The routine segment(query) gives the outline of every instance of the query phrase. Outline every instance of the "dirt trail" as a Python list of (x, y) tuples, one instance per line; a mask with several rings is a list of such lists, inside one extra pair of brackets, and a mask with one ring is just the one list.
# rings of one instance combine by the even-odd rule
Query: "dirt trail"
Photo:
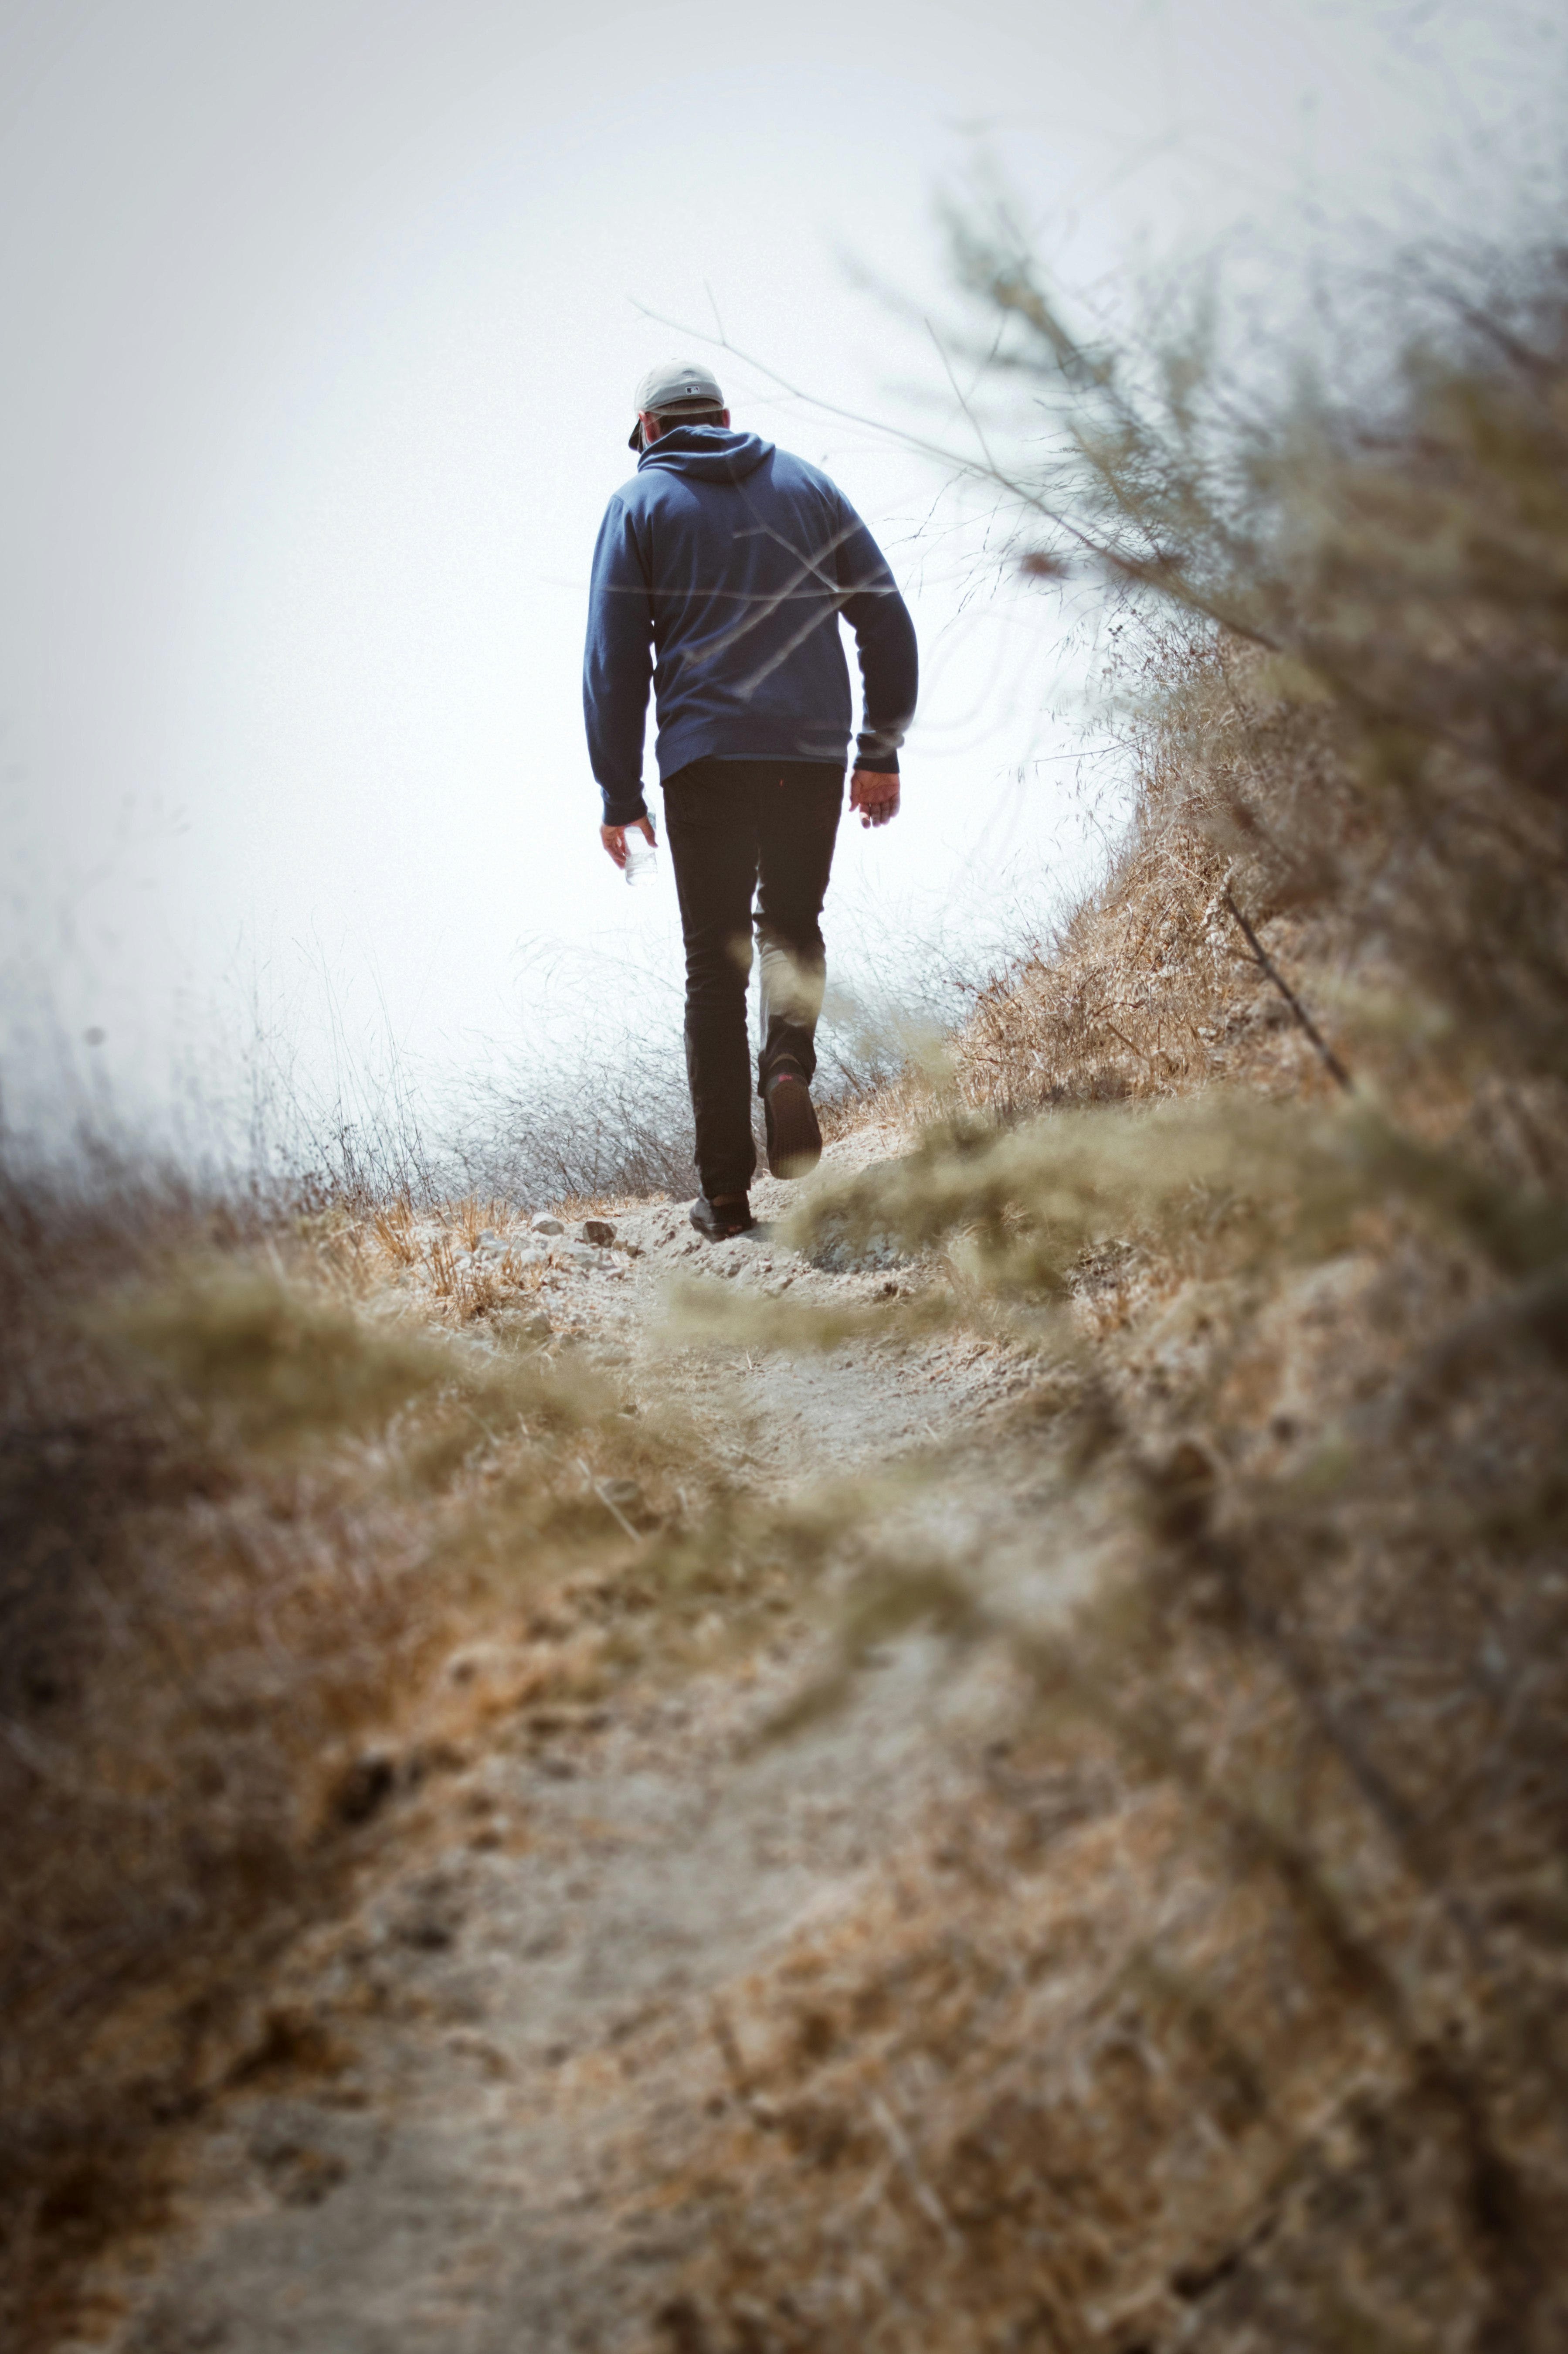
[[(640, 1253), (607, 1281), (594, 1273), (560, 1279), (575, 1321), (601, 1362), (639, 1366), (711, 1421), (710, 1442), (757, 1483), (776, 1491), (826, 1476), (855, 1471), (952, 1438), (959, 1426), (1019, 1385), (1018, 1366), (970, 1337), (942, 1342), (897, 1360), (850, 1346), (827, 1354), (729, 1351), (718, 1363), (705, 1351), (672, 1351), (662, 1331), (671, 1277), (727, 1279), (739, 1289), (842, 1307), (864, 1303), (910, 1287), (911, 1274), (887, 1253), (843, 1268), (810, 1263), (784, 1245), (778, 1233), (794, 1190), (765, 1178), (752, 1189), (757, 1229), (721, 1246), (705, 1245), (691, 1229), (683, 1204), (650, 1204), (616, 1219), (618, 1239)], [(888, 1156), (903, 1141), (895, 1131), (870, 1126), (829, 1150), (824, 1166), (841, 1172)]]
[[(891, 1651), (858, 1706), (779, 1749), (748, 1739), (806, 1672), (818, 1635), (787, 1620), (765, 1655), (601, 1707), (497, 1710), (457, 1766), (420, 1791), (364, 1873), (351, 1913), (301, 1939), (258, 2008), (252, 2062), (192, 2133), (177, 2219), (138, 2284), (105, 2284), (131, 2307), (107, 2340), (126, 2353), (502, 2354), (658, 2344), (667, 2276), (702, 2232), (701, 2199), (649, 2210), (645, 2152), (677, 2170), (696, 2122), (745, 2094), (726, 2006), (791, 1946), (846, 1920), (935, 1810), (960, 1809), (985, 1773), (985, 1673), (936, 1698), (919, 1644)], [(555, 1279), (551, 1312), (635, 1391), (662, 1381), (686, 1400), (751, 1481), (783, 1493), (943, 1444), (943, 1478), (921, 1508), (996, 1561), (1028, 1553), (1029, 1478), (986, 1424), (1028, 1369), (976, 1341), (945, 1340), (895, 1360), (858, 1345), (811, 1357), (672, 1350), (657, 1337), (672, 1273), (689, 1270), (822, 1300), (867, 1297), (905, 1278), (889, 1267), (840, 1273), (807, 1265), (768, 1229), (784, 1189), (758, 1186), (759, 1232), (715, 1249), (695, 1242), (680, 1206), (645, 1205), (616, 1220), (620, 1245)], [(889, 1141), (872, 1135), (834, 1151), (835, 1161), (869, 1159)], [(450, 1673), (482, 1681), (505, 1664), (469, 1659)]]

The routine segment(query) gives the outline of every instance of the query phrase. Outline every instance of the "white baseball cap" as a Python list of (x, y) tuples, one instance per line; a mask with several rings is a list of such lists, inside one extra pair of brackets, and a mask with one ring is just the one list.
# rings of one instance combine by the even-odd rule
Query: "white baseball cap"
[[(678, 360), (662, 363), (650, 369), (640, 381), (634, 395), (634, 406), (639, 415), (677, 413), (684, 407), (726, 407), (725, 398), (712, 371), (697, 364)], [(640, 447), (640, 425), (634, 427), (627, 446), (635, 450)]]

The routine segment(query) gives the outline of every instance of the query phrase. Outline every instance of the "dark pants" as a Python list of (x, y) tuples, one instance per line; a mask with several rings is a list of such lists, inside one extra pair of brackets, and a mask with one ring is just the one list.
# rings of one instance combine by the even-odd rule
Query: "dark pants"
[(814, 1034), (823, 993), (824, 953), (819, 920), (828, 883), (843, 790), (844, 769), (819, 762), (739, 761), (714, 758), (693, 763), (664, 782), (665, 829), (677, 886), (686, 958), (685, 1053), (695, 1124), (695, 1157), (704, 1192), (710, 1199), (744, 1193), (757, 1168), (751, 1122), (747, 989), (752, 960), (753, 899), (760, 974), (762, 1041), (758, 1075), (759, 1091), (777, 1064), (788, 1059), (809, 1082), (815, 1071)]

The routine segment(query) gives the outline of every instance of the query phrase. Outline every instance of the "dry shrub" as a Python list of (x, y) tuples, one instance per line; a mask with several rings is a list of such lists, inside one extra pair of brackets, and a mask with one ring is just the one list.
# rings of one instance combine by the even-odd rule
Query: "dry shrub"
[(371, 1231), (387, 1260), (396, 1267), (410, 1267), (418, 1263), (418, 1249), (412, 1236), (413, 1214), (411, 1204), (405, 1197), (372, 1209), (370, 1219)]
[[(1134, 834), (1097, 896), (1066, 921), (1055, 941), (1035, 948), (980, 991), (954, 1049), (955, 1076), (964, 1101), (991, 1117), (1012, 1118), (1054, 1104), (1113, 1103), (1192, 1090), (1217, 1080), (1288, 1097), (1330, 1093), (1333, 1081), (1279, 990), (1260, 969), (1226, 903), (1230, 864), (1207, 831), (1189, 769), (1180, 767), (1173, 741), (1157, 735), (1141, 745), (1143, 790)], [(1323, 961), (1312, 930), (1298, 918), (1275, 919), (1267, 938), (1287, 973)]]
[(1013, 354), (1061, 429), (1019, 531), (1109, 582), (1144, 633), (1122, 679), (1142, 791), (1134, 836), (1102, 895), (1051, 955), (1030, 958), (990, 991), (960, 1053), (971, 1098), (1003, 1109), (1190, 1087), (1215, 1075), (1290, 1089), (1314, 1080), (1314, 1053), (1287, 1001), (1258, 966), (1238, 917), (1249, 919), (1284, 977), (1308, 969), (1322, 1020), (1352, 1034), (1351, 1063), (1386, 1090), (1446, 1099), (1542, 1175), (1562, 1175), (1568, 1055), (1568, 810), (1560, 783), (1568, 756), (1563, 549), (1568, 535), (1568, 266), (1556, 248), (1423, 263), (1410, 339), (1379, 399), (1334, 402), (1310, 380), (1293, 409), (1265, 412), (1207, 368), (1201, 327), (1123, 365), (1074, 340), (1024, 262), (969, 247), (964, 265), (1020, 331)]

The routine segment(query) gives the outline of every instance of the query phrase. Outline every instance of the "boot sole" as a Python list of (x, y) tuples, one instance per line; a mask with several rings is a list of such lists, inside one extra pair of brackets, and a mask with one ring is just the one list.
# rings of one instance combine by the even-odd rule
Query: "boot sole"
[(822, 1141), (815, 1110), (807, 1086), (800, 1080), (786, 1077), (774, 1084), (767, 1097), (768, 1162), (770, 1173), (780, 1180), (791, 1181), (807, 1175), (821, 1160)]

